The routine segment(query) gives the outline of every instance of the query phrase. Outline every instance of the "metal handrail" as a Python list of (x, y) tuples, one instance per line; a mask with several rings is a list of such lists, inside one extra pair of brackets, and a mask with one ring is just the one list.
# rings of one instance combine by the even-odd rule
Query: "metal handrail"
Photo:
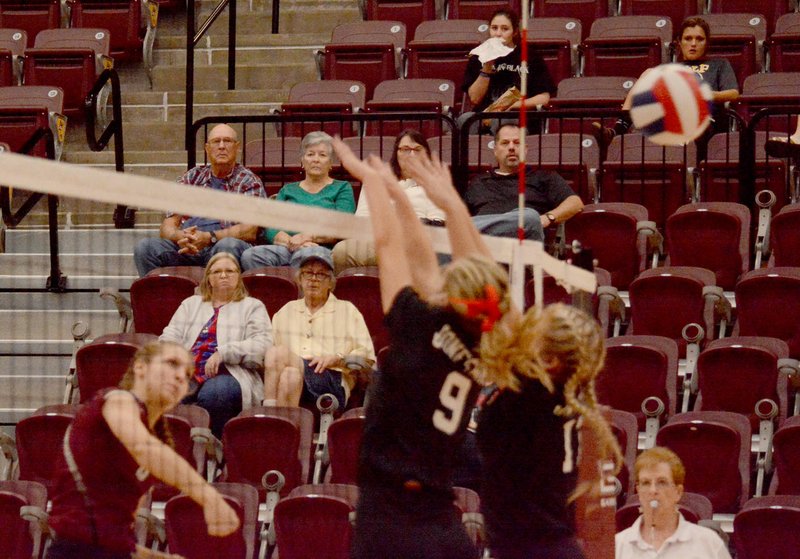
[[(46, 290), (54, 292), (62, 292), (66, 290), (66, 276), (62, 275), (60, 268), (58, 233), (58, 197), (54, 195), (47, 195), (48, 205), (48, 219), (50, 254), (50, 271), (46, 284)], [(45, 194), (32, 192), (15, 213), (11, 208), (11, 190), (3, 185), (0, 189), (0, 209), (2, 213), (3, 221), (8, 227), (14, 227), (19, 224)], [(29, 154), (34, 147), (44, 139), (47, 159), (55, 160), (55, 137), (50, 127), (43, 127), (36, 130), (20, 149), (18, 153)]]
[[(118, 74), (113, 68), (103, 71), (84, 100), (84, 105), (86, 122), (85, 126), (87, 143), (90, 149), (96, 152), (103, 151), (108, 145), (109, 140), (113, 137), (114, 141), (115, 161), (115, 168), (117, 172), (124, 173), (124, 159), (123, 126), (120, 82)], [(112, 111), (113, 117), (101, 134), (99, 140), (96, 134), (97, 106), (109, 81), (111, 85)], [(135, 223), (135, 209), (121, 204), (115, 208), (113, 219), (116, 228), (132, 228)]]

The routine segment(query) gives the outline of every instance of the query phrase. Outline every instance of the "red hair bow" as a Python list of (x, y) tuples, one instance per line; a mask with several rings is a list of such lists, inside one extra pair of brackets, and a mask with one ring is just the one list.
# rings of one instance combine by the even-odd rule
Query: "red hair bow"
[(451, 304), (457, 304), (464, 305), (466, 308), (464, 315), (470, 318), (483, 318), (480, 331), (485, 332), (491, 331), (496, 323), (502, 316), (502, 312), (499, 306), (500, 298), (494, 286), (485, 284), (484, 289), (485, 297), (480, 299), (468, 299), (450, 298)]

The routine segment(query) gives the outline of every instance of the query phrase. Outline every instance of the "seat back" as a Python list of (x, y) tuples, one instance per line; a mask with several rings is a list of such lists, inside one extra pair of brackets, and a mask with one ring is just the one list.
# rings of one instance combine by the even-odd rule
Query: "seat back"
[(773, 442), (774, 448), (773, 458), (774, 474), (769, 490), (771, 495), (800, 495), (800, 445), (800, 416), (794, 416), (787, 419), (774, 434)]
[(353, 484), (357, 483), (358, 460), (365, 420), (363, 416), (359, 417), (343, 417), (336, 420), (331, 424), (328, 433), (328, 450), (330, 458), (330, 466), (325, 480), (331, 483), (344, 483)]
[(691, 412), (675, 415), (659, 431), (656, 438), (656, 445), (669, 447), (680, 457), (686, 469), (685, 490), (706, 496), (712, 502), (714, 514), (728, 514), (737, 512), (749, 497), (750, 477), (749, 469), (750, 441), (750, 424), (744, 416), (730, 412)]
[(32, 46), (36, 35), (42, 30), (58, 28), (60, 26), (61, 4), (60, 0), (0, 0), (0, 28), (13, 28), (25, 30), (27, 37), (27, 47)]
[(365, 267), (361, 268), (350, 268), (343, 271), (337, 276), (336, 285), (334, 292), (337, 298), (347, 300), (354, 304), (362, 314), (372, 337), (374, 347), (381, 348), (388, 344), (388, 333), (383, 323), (384, 316), (380, 294), (380, 282), (376, 267)]
[[(11, 151), (19, 153), (28, 141), (41, 129), (52, 129), (57, 144), (60, 136), (65, 132), (66, 121), (54, 116), (63, 111), (64, 92), (60, 87), (40, 86), (25, 86), (0, 87), (0, 140), (8, 145)], [(46, 149), (44, 141), (39, 141), (28, 154), (33, 156), (46, 157)]]
[(650, 220), (655, 221), (659, 229), (663, 228), (668, 216), (675, 212), (688, 199), (687, 184), (687, 168), (695, 166), (696, 150), (694, 143), (683, 146), (662, 147), (645, 140), (641, 134), (628, 134), (615, 137), (609, 145), (607, 159), (602, 169), (601, 202), (631, 202), (640, 204), (647, 208)]
[(472, 19), (479, 19), (484, 21), (488, 21), (494, 12), (499, 9), (512, 9), (515, 13), (520, 14), (522, 10), (520, 0), (448, 0), (446, 4), (447, 6), (447, 17), (449, 20)]
[(0, 28), (0, 87), (5, 87), (19, 84), (19, 66), (18, 61), (20, 61), (27, 43), (27, 36), (24, 30), (18, 29), (4, 29)]
[(666, 236), (668, 255), (668, 265), (704, 267), (715, 272), (716, 284), (726, 290), (732, 290), (740, 276), (747, 271), (750, 260), (749, 240), (750, 226), (750, 210), (744, 205), (728, 202), (715, 202), (711, 203), (695, 203), (682, 206), (666, 220)]
[(621, 0), (620, 9), (620, 14), (629, 16), (636, 15), (646, 15), (665, 16), (670, 18), (673, 29), (678, 29), (681, 23), (688, 17), (702, 12), (698, 5), (698, 0), (682, 0), (678, 1), (670, 0)]
[(107, 342), (98, 342), (94, 341), (81, 347), (76, 354), (76, 372), (80, 394), (80, 402), (84, 403), (91, 399), (96, 392), (104, 388), (117, 386), (127, 370), (135, 353), (142, 346), (120, 340), (112, 340)]
[(347, 559), (350, 555), (352, 528), (349, 517), (354, 507), (343, 498), (326, 495), (307, 495), (281, 499), (275, 509), (275, 525), (277, 549), (282, 559), (303, 559), (311, 557), (323, 557), (333, 559)]
[[(170, 552), (189, 559), (197, 559), (209, 557), (224, 557), (234, 559), (248, 559), (253, 556), (254, 542), (246, 542), (244, 531), (246, 514), (244, 505), (240, 500), (227, 495), (223, 495), (226, 501), (238, 515), (241, 523), (240, 527), (231, 534), (224, 537), (214, 537), (209, 535), (202, 508), (186, 495), (177, 495), (168, 501), (164, 510), (167, 540)], [(253, 533), (255, 533), (255, 519), (258, 507), (258, 497), (256, 493), (250, 506), (253, 519)], [(255, 488), (249, 488), (254, 492)]]
[[(323, 80), (311, 82), (301, 82), (293, 86), (290, 91), (288, 101), (281, 105), (281, 113), (293, 115), (308, 113), (320, 113), (351, 114), (364, 107), (366, 91), (365, 85), (361, 81), (343, 80)], [(314, 122), (311, 117), (300, 122), (288, 122), (283, 124), (282, 135), (302, 138), (310, 131), (323, 130), (332, 135), (337, 134), (343, 137), (354, 135), (357, 130), (354, 122)]]
[[(764, 108), (785, 106), (789, 103), (800, 102), (800, 94), (795, 87), (800, 76), (800, 72), (792, 72), (754, 74), (746, 77), (742, 86), (742, 95), (734, 104), (736, 110), (744, 119), (749, 120), (758, 112)], [(796, 115), (780, 114), (772, 114), (758, 120), (757, 130), (767, 130), (771, 136), (776, 132), (794, 132), (796, 125)]]
[(682, 336), (682, 330), (688, 323), (698, 323), (704, 328), (706, 341), (714, 338), (712, 310), (703, 295), (703, 287), (714, 285), (714, 272), (700, 268), (675, 266), (644, 270), (630, 285), (629, 293), (631, 309), (628, 334), (642, 334), (664, 336), (677, 341), (681, 357), (685, 354), (686, 343)]
[(648, 219), (647, 209), (639, 204), (625, 203), (586, 204), (581, 212), (566, 222), (565, 227), (566, 239), (569, 244), (575, 240), (580, 241), (583, 246), (591, 249), (598, 265), (611, 273), (611, 285), (620, 289), (627, 289), (633, 279), (646, 267), (646, 245), (643, 237), (638, 234), (637, 223)]
[(366, 20), (380, 20), (399, 21), (403, 23), (408, 30), (414, 30), (421, 22), (436, 19), (436, 2), (433, 0), (366, 0)]
[(183, 301), (194, 294), (198, 283), (188, 277), (169, 275), (149, 275), (133, 281), (130, 288), (131, 302), (135, 328), (137, 332), (160, 335), (168, 324), (175, 312)]
[(753, 10), (747, 10), (743, 12), (709, 13), (702, 16), (710, 26), (712, 40), (708, 46), (707, 53), (709, 57), (720, 57), (728, 59), (736, 74), (738, 83), (741, 87), (746, 77), (756, 73), (762, 68), (763, 60), (761, 53), (761, 47), (766, 39), (768, 28), (768, 20), (759, 14), (751, 13), (745, 13)]
[(29, 531), (29, 523), (20, 516), (21, 507), (27, 506), (28, 502), (23, 496), (5, 489), (0, 484), (0, 556), (10, 559), (29, 559), (33, 552), (33, 543)]
[(800, 312), (800, 269), (791, 267), (777, 267), (750, 271), (745, 274), (737, 285), (735, 290), (738, 319), (733, 334), (748, 336), (763, 336), (781, 339), (788, 343), (791, 358), (800, 358), (800, 322), (796, 318)]
[(621, 449), (623, 461), (616, 479), (620, 481), (621, 490), (617, 497), (617, 507), (622, 506), (635, 489), (635, 481), (632, 474), (637, 453), (638, 433), (637, 419), (634, 414), (620, 410), (610, 409), (610, 424), (613, 433)]
[(299, 298), (298, 286), (294, 279), (295, 270), (282, 267), (265, 267), (246, 271), (242, 275), (242, 280), (250, 295), (262, 301), (271, 317), (287, 303)]
[[(745, 0), (715, 0), (709, 3), (709, 13), (703, 16), (732, 15), (744, 14), (753, 11), (757, 6), (758, 15), (763, 15), (765, 31), (769, 33), (773, 33), (777, 19), (782, 15), (793, 11), (793, 4), (791, 7), (787, 0), (768, 0), (754, 4)], [(712, 34), (716, 39), (716, 34), (712, 25)]]
[(800, 266), (800, 204), (786, 206), (772, 219), (770, 227), (771, 237), (770, 247), (772, 252), (770, 266)]
[(646, 418), (641, 410), (642, 402), (649, 397), (658, 397), (664, 404), (667, 418), (676, 414), (677, 398), (678, 347), (674, 340), (663, 336), (632, 335), (610, 338), (606, 341), (607, 353), (603, 370), (597, 377), (596, 384), (599, 401), (615, 409), (630, 412), (636, 417), (638, 429), (644, 432)]
[(734, 519), (734, 530), (733, 539), (735, 546), (737, 559), (767, 559), (792, 556), (800, 546), (800, 496), (781, 495), (755, 498), (750, 500)]
[(65, 433), (74, 416), (70, 414), (53, 412), (42, 415), (33, 415), (20, 421), (16, 427), (16, 438), (19, 461), (19, 476), (20, 480), (34, 481), (42, 484), (50, 491), (53, 487), (57, 470), (58, 458), (63, 452), (63, 442)]
[[(563, 109), (620, 109), (629, 91), (636, 81), (636, 77), (606, 76), (585, 76), (574, 78), (568, 78), (558, 82), (556, 96), (550, 99), (549, 108), (556, 110)], [(581, 131), (585, 134), (592, 134), (591, 123), (598, 119), (590, 117), (577, 117), (566, 116), (558, 118), (548, 117), (548, 132), (577, 132)]]
[(280, 189), (285, 183), (301, 180), (303, 175), (300, 163), (300, 151), (301, 137), (284, 137), (282, 138), (266, 138), (262, 140), (254, 140), (247, 143), (242, 157), (245, 166), (259, 176), (264, 184), (268, 196), (272, 196), (278, 193)]
[(793, 12), (779, 16), (775, 28), (775, 32), (771, 34), (766, 44), (768, 50), (769, 68), (771, 72), (795, 72), (800, 71), (800, 14)]
[(595, 19), (609, 16), (609, 3), (604, 0), (534, 0), (533, 12), (534, 18), (543, 17), (568, 17), (580, 20), (584, 39), (588, 34), (592, 24)]
[[(378, 84), (375, 90), (373, 99), (366, 104), (366, 113), (382, 112), (432, 112), (440, 114), (449, 113), (456, 104), (456, 86), (452, 81), (439, 79), (406, 79), (402, 80), (391, 80)], [(441, 135), (444, 130), (439, 120), (404, 119), (400, 121), (366, 121), (366, 135), (396, 135), (408, 128), (418, 128), (425, 136)], [(446, 129), (446, 133), (450, 133), (450, 129)]]
[(581, 46), (584, 59), (583, 74), (587, 76), (596, 76), (639, 75), (647, 69), (667, 61), (669, 52), (667, 47), (672, 39), (672, 22), (664, 16), (632, 15), (597, 19), (593, 22), (590, 33)]
[(141, 23), (141, 15), (142, 11), (141, 0), (75, 0), (72, 4), (70, 14), (70, 28), (90, 28), (101, 27), (109, 30), (110, 38), (109, 53), (116, 60), (141, 60), (144, 34)]

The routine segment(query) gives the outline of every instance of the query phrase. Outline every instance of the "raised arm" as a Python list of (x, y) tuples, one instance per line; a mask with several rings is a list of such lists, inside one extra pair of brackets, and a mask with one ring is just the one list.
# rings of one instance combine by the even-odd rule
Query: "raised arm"
[(466, 206), (453, 185), (451, 175), (447, 166), (434, 156), (433, 160), (423, 157), (414, 158), (409, 164), (411, 177), (423, 187), (433, 203), (446, 213), (446, 225), (454, 258), (478, 255), (493, 259), (492, 255), (473, 223)]
[(111, 431), (131, 455), (137, 463), (159, 479), (183, 492), (203, 508), (209, 534), (215, 536), (225, 536), (235, 531), (239, 525), (239, 520), (234, 510), (227, 504), (219, 493), (212, 487), (181, 457), (172, 449), (150, 433), (141, 421), (139, 408), (133, 397), (124, 390), (109, 393), (102, 409), (102, 414)]

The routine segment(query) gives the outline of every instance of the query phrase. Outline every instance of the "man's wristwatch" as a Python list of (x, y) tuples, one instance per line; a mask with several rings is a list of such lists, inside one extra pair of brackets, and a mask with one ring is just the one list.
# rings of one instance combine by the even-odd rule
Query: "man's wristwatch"
[(216, 244), (218, 240), (218, 239), (215, 232), (211, 230), (210, 235), (210, 245), (212, 246)]
[(547, 213), (545, 214), (551, 224), (556, 223), (556, 219), (554, 215), (551, 213)]

